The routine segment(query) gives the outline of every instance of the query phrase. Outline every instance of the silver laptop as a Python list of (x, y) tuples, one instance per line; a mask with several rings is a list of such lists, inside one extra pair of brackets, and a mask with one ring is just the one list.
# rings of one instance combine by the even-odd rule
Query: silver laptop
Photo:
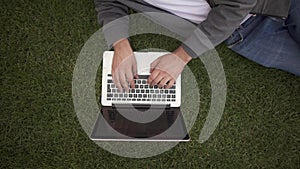
[(135, 89), (130, 89), (130, 93), (123, 92), (119, 93), (116, 86), (113, 82), (111, 74), (111, 67), (113, 55), (113, 51), (105, 51), (103, 55), (102, 84), (101, 105), (102, 105), (101, 112), (96, 121), (91, 135), (91, 139), (97, 141), (189, 141), (189, 135), (186, 128), (183, 117), (180, 111), (181, 97), (181, 76), (179, 76), (174, 85), (169, 89), (162, 89), (157, 86), (151, 86), (147, 83), (147, 79), (150, 74), (150, 64), (159, 57), (168, 53), (162, 52), (134, 52), (137, 62), (137, 64), (139, 79), (134, 79), (135, 83)]

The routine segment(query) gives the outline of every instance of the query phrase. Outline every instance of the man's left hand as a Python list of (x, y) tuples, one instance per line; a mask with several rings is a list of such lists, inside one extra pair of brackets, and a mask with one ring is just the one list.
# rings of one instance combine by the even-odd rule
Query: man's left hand
[(163, 87), (167, 89), (172, 87), (176, 80), (183, 70), (185, 66), (192, 58), (185, 51), (182, 47), (180, 47), (173, 52), (172, 53), (161, 56), (151, 63), (151, 68), (150, 72), (151, 74), (148, 79), (148, 83), (152, 86), (157, 85), (162, 88)]

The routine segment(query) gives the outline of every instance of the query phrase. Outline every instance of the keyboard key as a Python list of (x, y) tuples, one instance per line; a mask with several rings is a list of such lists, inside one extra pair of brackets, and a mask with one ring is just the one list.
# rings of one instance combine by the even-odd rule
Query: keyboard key
[(119, 97), (123, 97), (123, 94), (121, 93), (120, 92)]
[(155, 93), (159, 93), (159, 90), (155, 90)]
[(139, 88), (139, 85), (135, 85), (135, 88)]
[(116, 88), (115, 85), (116, 84), (111, 84), (111, 88)]
[(142, 96), (142, 94), (138, 94), (138, 97), (141, 98)]
[(150, 93), (154, 93), (154, 90), (150, 90)]
[(173, 94), (175, 93), (175, 90), (170, 90), (170, 93)]
[(108, 83), (113, 83), (112, 79), (108, 79), (107, 82)]
[(143, 94), (143, 98), (147, 98), (147, 94)]
[(149, 93), (149, 90), (147, 90), (144, 92)]
[(175, 95), (173, 95), (170, 97), (175, 98)]
[(129, 94), (130, 99), (133, 95), (131, 94)]
[(135, 99), (137, 96), (137, 94), (134, 94)]
[(174, 84), (170, 89), (175, 89), (175, 88)]
[(125, 92), (124, 97), (128, 97), (128, 93), (127, 95)]
[(115, 93), (116, 91), (116, 89), (112, 89), (112, 92)]
[(171, 98), (171, 95), (167, 95), (167, 98)]
[(131, 89), (130, 92), (131, 93), (135, 93), (135, 89)]
[(145, 90), (141, 89), (140, 91), (141, 93), (145, 93)]
[(114, 94), (114, 97), (117, 98), (118, 96), (118, 94)]
[(111, 98), (107, 98), (108, 101), (111, 101)]
[(145, 85), (145, 88), (149, 88), (149, 85)]
[(108, 98), (113, 97), (113, 94), (109, 93), (107, 95)]
[(135, 92), (137, 93), (140, 93), (140, 90), (138, 89), (137, 88)]
[(140, 85), (140, 89), (143, 89), (143, 85)]

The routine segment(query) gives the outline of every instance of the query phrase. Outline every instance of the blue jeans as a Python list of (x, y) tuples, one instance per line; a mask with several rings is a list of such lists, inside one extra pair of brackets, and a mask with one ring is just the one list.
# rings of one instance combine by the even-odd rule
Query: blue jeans
[(293, 0), (292, 4), (290, 9), (288, 18), (286, 20), (282, 20), (277, 18), (266, 16), (254, 16), (249, 19), (240, 26), (225, 42), (229, 48), (243, 56), (264, 66), (269, 67), (275, 68), (287, 71), (292, 73), (300, 77), (300, 7), (300, 0)]

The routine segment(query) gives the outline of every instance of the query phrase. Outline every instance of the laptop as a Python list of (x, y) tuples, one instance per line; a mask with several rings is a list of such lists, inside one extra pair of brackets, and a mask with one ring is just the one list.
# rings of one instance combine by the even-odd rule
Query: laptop
[(112, 80), (111, 69), (112, 60), (114, 53), (113, 51), (104, 51), (103, 56), (102, 81), (101, 106), (102, 104), (101, 111), (98, 116), (94, 125), (90, 138), (95, 141), (189, 141), (190, 137), (187, 131), (185, 123), (180, 109), (181, 99), (181, 76), (178, 77), (174, 85), (169, 89), (160, 88), (157, 86), (151, 86), (146, 82), (150, 74), (150, 65), (154, 60), (163, 55), (168, 54), (165, 52), (134, 52), (137, 62), (137, 66), (139, 79), (134, 79), (135, 84), (135, 88), (130, 89), (129, 93), (124, 92), (120, 93)]

